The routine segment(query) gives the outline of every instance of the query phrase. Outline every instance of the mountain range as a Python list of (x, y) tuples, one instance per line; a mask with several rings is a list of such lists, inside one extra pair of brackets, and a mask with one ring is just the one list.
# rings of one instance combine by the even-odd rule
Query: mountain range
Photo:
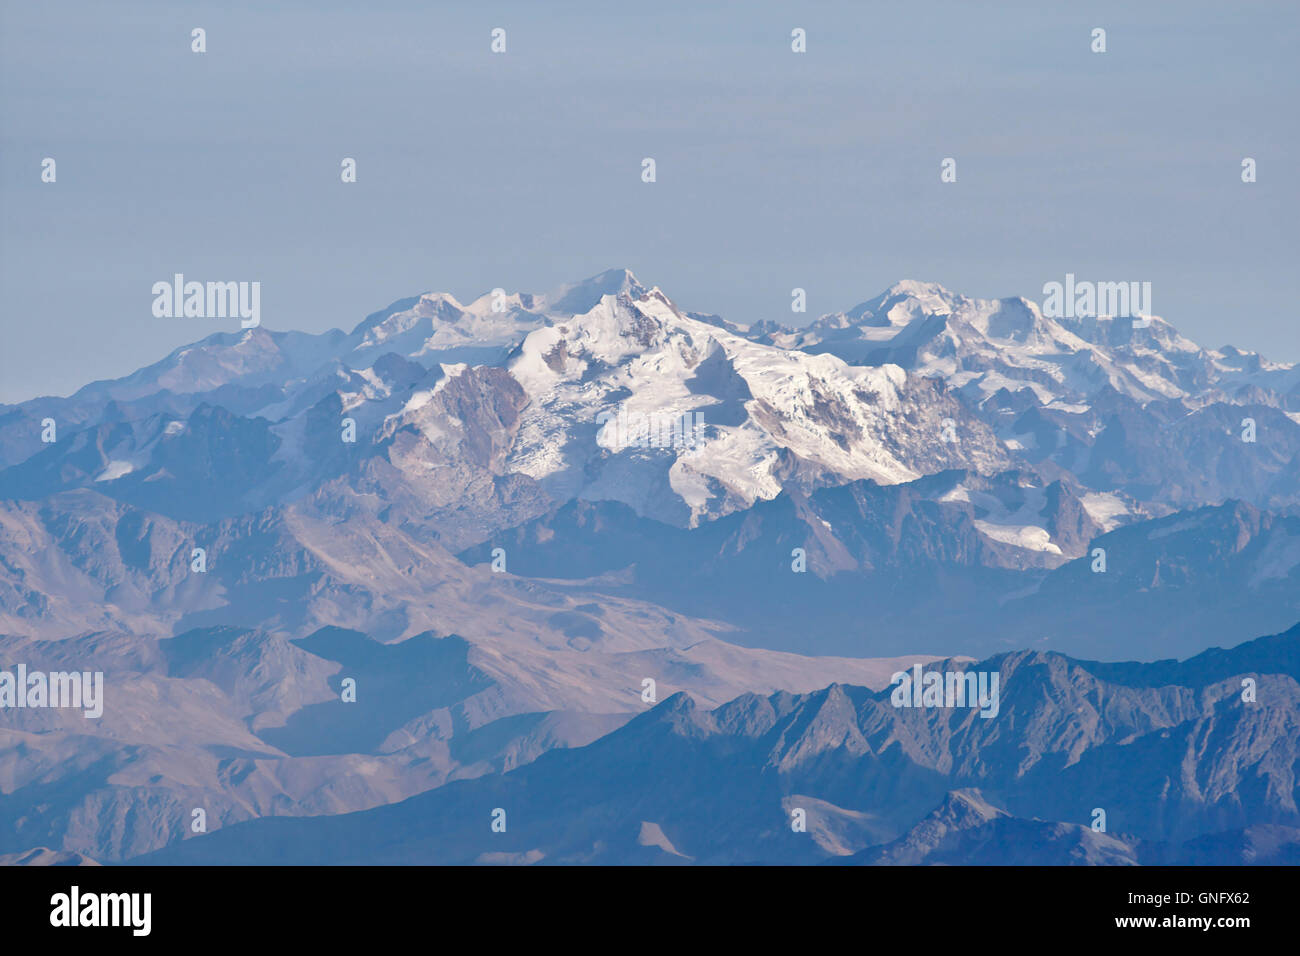
[[(890, 692), (838, 684), (806, 694), (747, 694), (708, 710), (681, 692), (587, 746), (554, 750), (517, 769), (459, 781), (393, 805), (356, 813), (298, 818), (264, 818), (172, 844), (139, 862), (168, 864), (387, 863), (808, 864), (1012, 863), (1016, 864), (1289, 863), (1300, 861), (1300, 813), (1295, 802), (1300, 683), (1300, 629), (1176, 663), (1104, 665), (1038, 652), (1015, 652), (977, 663), (939, 662), (936, 669), (997, 670), (1003, 690), (998, 718), (988, 721), (972, 710), (898, 708)], [(1256, 698), (1244, 701), (1243, 679), (1256, 681)], [(505, 812), (505, 832), (491, 829), (495, 811)], [(804, 812), (805, 830), (791, 826), (797, 809)]]
[[(52, 709), (0, 709), (0, 855), (12, 862), (863, 862), (1293, 862), (1295, 852), (1294, 663), (1300, 607), (1300, 370), (1234, 347), (1200, 348), (1159, 317), (1053, 319), (1027, 299), (977, 300), (913, 280), (801, 328), (690, 312), (623, 269), (539, 294), (491, 292), (465, 305), (444, 292), (401, 299), (345, 332), (219, 331), (123, 378), (0, 408), (0, 665), (104, 671), (109, 702), (99, 721)], [(998, 671), (1007, 695), (997, 719), (893, 708), (889, 678), (915, 664), (962, 668)], [(494, 840), (485, 814), (509, 803), (510, 828)], [(1259, 681), (1257, 707), (1237, 701), (1243, 674)], [(1110, 808), (1108, 832), (1090, 829), (1092, 807)], [(205, 810), (210, 836), (188, 829), (193, 809)], [(792, 807), (807, 811), (807, 833), (789, 830)]]

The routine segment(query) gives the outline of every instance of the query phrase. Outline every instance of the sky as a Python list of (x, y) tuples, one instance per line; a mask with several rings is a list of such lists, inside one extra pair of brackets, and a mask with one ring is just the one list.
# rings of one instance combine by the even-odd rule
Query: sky
[[(689, 310), (719, 313), (732, 321), (801, 323), (868, 299), (900, 279), (930, 280), (971, 296), (1043, 299), (1042, 286), (1072, 273), (1082, 280), (1152, 282), (1153, 311), (1208, 348), (1231, 343), (1282, 361), (1300, 361), (1297, 307), (1300, 4), (1264, 2), (1092, 3), (843, 2), (322, 2), (0, 2), (0, 403), (71, 391), (91, 380), (121, 376), (209, 333), (238, 328), (238, 319), (155, 318), (151, 286), (181, 272), (191, 281), (260, 281), (262, 324), (273, 329), (346, 329), (395, 300), (432, 290), (470, 300), (493, 288), (539, 292), (619, 266)], [(806, 289), (808, 314), (790, 313), (793, 288)], [(357, 160), (357, 183), (340, 182), (342, 158)], [(1242, 158), (1256, 159), (1257, 182), (1241, 182)], [(940, 182), (940, 163), (955, 158), (957, 182)], [(491, 30), (506, 30), (506, 53), (491, 53)], [(806, 53), (791, 52), (792, 29), (806, 30)], [(206, 53), (191, 52), (193, 28), (206, 30)], [(44, 158), (56, 159), (56, 182), (40, 181)], [(642, 182), (643, 158), (656, 159), (656, 182)], [(1096, 27), (1106, 29), (1106, 53), (1091, 52)]]

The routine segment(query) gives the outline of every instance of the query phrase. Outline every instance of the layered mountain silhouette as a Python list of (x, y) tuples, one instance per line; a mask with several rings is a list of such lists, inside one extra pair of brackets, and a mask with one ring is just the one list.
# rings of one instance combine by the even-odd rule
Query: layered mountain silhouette
[[(1236, 347), (1200, 348), (1159, 317), (1054, 319), (1026, 299), (979, 300), (913, 280), (803, 328), (691, 312), (621, 268), (542, 293), (491, 292), (465, 304), (443, 292), (403, 298), (343, 332), (219, 331), (123, 378), (0, 408), (0, 666), (105, 672), (105, 715), (0, 706), (0, 857), (14, 864), (148, 860), (344, 862), (1288, 862), (1294, 855), (1293, 735), (1295, 630), (1300, 614), (1300, 371)], [(997, 717), (893, 708), (887, 687), (894, 672), (937, 661), (999, 672), (1005, 696)], [(496, 807), (511, 821), (502, 835), (478, 825)], [(194, 810), (204, 810), (210, 836), (190, 829)]]
[[(79, 710), (27, 707), (0, 710), (0, 767), (8, 784), (0, 799), (0, 816), (11, 824), (0, 836), (0, 855), (42, 846), (113, 863), (164, 846), (187, 833), (193, 809), (203, 809), (211, 828), (263, 816), (339, 813), (390, 803), (453, 780), (522, 765), (551, 749), (589, 743), (646, 710), (643, 681), (649, 677), (664, 696), (684, 690), (715, 706), (743, 692), (810, 691), (841, 678), (883, 688), (894, 671), (933, 657), (863, 660), (751, 651), (711, 639), (680, 647), (541, 647), (533, 638), (466, 638), (425, 633), (388, 645), (356, 631), (330, 627), (300, 638), (223, 626), (195, 629), (163, 640), (111, 633), (53, 641), (0, 637), (0, 665), (44, 672), (101, 671), (105, 679), (103, 716), (90, 720)], [(343, 681), (352, 680), (356, 700), (343, 702)]]
[[(1039, 652), (1016, 652), (973, 664), (935, 663), (937, 670), (996, 670), (1001, 676), (1001, 708), (995, 720), (970, 709), (895, 707), (893, 693), (837, 684), (809, 694), (746, 695), (706, 710), (683, 691), (588, 746), (549, 752), (525, 767), (451, 784), (390, 807), (328, 817), (258, 820), (174, 844), (142, 861), (164, 863), (648, 863), (941, 863), (1104, 864), (1185, 861), (1222, 864), (1294, 862), (1300, 839), (1295, 773), (1300, 712), (1300, 629), (1173, 664), (1097, 664)], [(491, 829), (495, 810), (506, 812), (506, 832)], [(792, 826), (796, 810), (804, 811), (805, 828)]]

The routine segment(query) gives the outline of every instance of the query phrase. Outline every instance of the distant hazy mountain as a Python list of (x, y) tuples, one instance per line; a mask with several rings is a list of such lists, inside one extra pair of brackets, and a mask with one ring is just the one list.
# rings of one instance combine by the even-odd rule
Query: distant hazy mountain
[[(731, 640), (817, 653), (890, 655), (923, 645), (929, 652), (978, 655), (1018, 646), (1109, 658), (1192, 655), (1225, 634), (1279, 630), (1300, 619), (1300, 517), (1273, 515), (1236, 501), (1104, 530), (1076, 489), (1065, 481), (1037, 487), (1015, 472), (992, 476), (946, 473), (890, 487), (863, 481), (802, 496), (789, 494), (687, 531), (636, 516), (622, 504), (573, 501), (462, 553), (464, 560), (483, 566), (493, 548), (504, 547), (520, 575), (580, 581), (590, 591), (642, 599), (686, 614), (725, 620), (737, 628)], [(806, 554), (807, 573), (793, 573), (791, 554), (798, 548)]]
[[(0, 664), (104, 670), (105, 715), (0, 707), (0, 856), (14, 863), (117, 862), (157, 851), (205, 861), (256, 859), (660, 862), (1287, 861), (1294, 853), (1295, 634), (1198, 654), (1300, 621), (1300, 373), (1235, 347), (1201, 349), (1161, 319), (1052, 319), (1027, 300), (977, 300), (913, 281), (799, 330), (692, 312), (618, 268), (541, 294), (492, 291), (466, 304), (442, 292), (402, 299), (345, 330), (314, 334), (258, 328), (213, 334), (123, 378), (0, 408)], [(881, 692), (896, 669), (940, 656), (999, 670), (1006, 695), (998, 719), (895, 710)], [(483, 814), (510, 805), (510, 829), (496, 840)], [(1259, 705), (1242, 705), (1236, 685), (1247, 672), (1259, 681)], [(1094, 833), (1088, 814), (1106, 806), (1113, 835)], [(213, 836), (191, 835), (193, 810), (205, 810)], [(791, 808), (807, 811), (808, 833), (789, 831)], [(340, 699), (344, 678), (357, 681), (356, 703)]]
[[(596, 634), (574, 646), (546, 645), (526, 635), (469, 640), (426, 633), (388, 645), (354, 631), (326, 627), (300, 640), (239, 628), (213, 626), (158, 641), (124, 633), (52, 641), (0, 638), (0, 665), (44, 671), (103, 671), (103, 716), (88, 720), (79, 709), (0, 709), (0, 816), (11, 824), (0, 833), (0, 855), (44, 846), (110, 863), (160, 847), (188, 832), (193, 809), (204, 809), (210, 828), (256, 817), (348, 812), (393, 802), (454, 780), (523, 765), (550, 749), (589, 743), (654, 705), (642, 700), (648, 678), (659, 696), (684, 690), (717, 705), (745, 691), (810, 690), (843, 678), (882, 688), (896, 670), (931, 657), (878, 660), (815, 658), (740, 648), (713, 639), (679, 647), (637, 646), (632, 635), (601, 649)], [(600, 609), (593, 606), (573, 615), (573, 623), (602, 620)], [(356, 701), (344, 703), (341, 692), (344, 678), (355, 680)]]
[[(119, 381), (93, 383), (68, 399), (39, 399), (0, 410), (0, 492), (25, 499), (62, 488), (95, 486), (112, 496), (198, 521), (287, 502), (342, 474), (351, 490), (394, 484), (418, 497), (428, 467), (462, 494), (476, 483), (506, 481), (562, 502), (574, 497), (621, 500), (642, 514), (685, 526), (780, 494), (865, 478), (890, 484), (957, 467), (987, 473), (1033, 462), (1050, 480), (1067, 471), (1089, 490), (1181, 507), (1237, 497), (1268, 508), (1300, 504), (1295, 465), (1300, 449), (1300, 371), (1234, 348), (1203, 350), (1154, 317), (1144, 329), (1116, 319), (1053, 320), (1025, 300), (971, 300), (931, 284), (905, 282), (845, 313), (821, 318), (802, 331), (743, 326), (682, 310), (658, 289), (647, 289), (627, 271), (614, 270), (544, 295), (490, 293), (465, 306), (443, 293), (403, 300), (345, 332), (314, 335), (258, 329), (213, 335)], [(666, 420), (699, 414), (701, 439), (693, 449), (621, 447), (613, 421), (618, 412)], [(486, 524), (520, 492), (499, 489), (473, 511)], [(38, 440), (43, 418), (54, 417), (65, 437), (51, 446)], [(343, 418), (356, 422), (357, 442), (347, 447), (340, 438)], [(1246, 417), (1255, 420), (1256, 441), (1239, 440)]]
[(756, 332), (767, 341), (815, 353), (832, 353), (855, 365), (897, 364), (931, 377), (945, 378), (981, 403), (1003, 390), (1029, 389), (1041, 404), (1084, 402), (1106, 388), (1142, 402), (1186, 397), (1202, 404), (1218, 396), (1232, 401), (1251, 388), (1273, 393), (1285, 407), (1300, 411), (1300, 370), (1295, 365), (1275, 363), (1231, 346), (1216, 350), (1198, 347), (1158, 316), (1050, 318), (1037, 303), (1021, 298), (985, 300), (962, 296), (933, 283), (905, 281), (846, 311), (821, 317), (803, 331), (765, 325)]
[[(747, 695), (708, 711), (681, 693), (586, 747), (553, 751), (514, 771), (458, 782), (389, 807), (340, 816), (255, 821), (175, 844), (143, 861), (175, 863), (578, 863), (793, 863), (853, 857), (852, 862), (1128, 863), (1197, 855), (1200, 862), (1284, 862), (1293, 858), (1300, 824), (1295, 773), (1300, 726), (1300, 628), (1225, 651), (1209, 652), (1176, 665), (1092, 664), (1053, 654), (1019, 652), (956, 668), (1000, 673), (1002, 706), (993, 720), (968, 709), (894, 707), (889, 689), (878, 692), (838, 685), (808, 694)], [(506, 812), (506, 832), (491, 830), (492, 812)], [(797, 809), (804, 810), (806, 833), (791, 826)], [(1244, 679), (1256, 683), (1256, 699), (1245, 700)], [(1104, 832), (1093, 832), (1098, 810), (1104, 811)]]
[(1145, 840), (1125, 834), (1115, 835), (1084, 825), (1014, 817), (988, 803), (978, 789), (952, 791), (938, 807), (897, 840), (833, 861), (843, 865), (962, 865), (995, 866), (1092, 865), (1295, 865), (1300, 862), (1300, 828), (1275, 825), (1262, 825), (1219, 833), (1179, 843)]
[[(685, 312), (622, 269), (540, 295), (490, 293), (465, 306), (443, 293), (402, 300), (345, 332), (308, 335), (259, 329), (214, 335), (122, 380), (92, 384), (68, 399), (41, 399), (0, 410), (0, 566), (0, 631), (49, 638), (122, 627), (159, 635), (210, 623), (305, 633), (324, 625), (352, 626), (389, 639), (430, 629), (476, 636), (518, 620), (542, 629), (563, 607), (537, 612), (514, 576), (588, 581), (569, 608), (618, 594), (704, 620), (686, 629), (794, 651), (870, 656), (916, 652), (980, 654), (1034, 645), (1085, 655), (1170, 656), (1295, 623), (1300, 544), (1292, 514), (1300, 497), (1294, 371), (1236, 350), (1201, 351), (1156, 318), (1144, 329), (1116, 320), (1051, 320), (1025, 300), (971, 300), (925, 283), (908, 283), (798, 333)], [(671, 422), (697, 413), (703, 421), (692, 448), (627, 445), (626, 421)], [(468, 575), (446, 553), (487, 564), (503, 548), (506, 614), (479, 614), (480, 573)], [(1205, 506), (1231, 508), (1242, 520), (1171, 519), (1146, 531), (1151, 518)], [(188, 555), (197, 546), (211, 553), (209, 577), (191, 574)], [(1256, 417), (1256, 442), (1242, 442), (1236, 430), (1244, 417)], [(53, 416), (59, 438), (42, 444), (40, 420)], [(1095, 547), (1107, 550), (1107, 574), (1091, 574)], [(1080, 361), (1107, 374), (1075, 375)], [(1163, 528), (1196, 528), (1162, 540)]]
[[(1032, 462), (1069, 470), (1097, 491), (1116, 491), (1178, 507), (1241, 498), (1261, 506), (1295, 506), (1300, 457), (1300, 366), (1273, 362), (1233, 346), (1210, 350), (1194, 344), (1158, 316), (1049, 318), (1036, 303), (1020, 298), (988, 300), (968, 298), (931, 283), (906, 281), (849, 310), (822, 317), (800, 331), (767, 324), (742, 332), (757, 340), (817, 354), (831, 353), (855, 365), (880, 366), (891, 363), (954, 388), (1010, 447)], [(1258, 434), (1253, 444), (1242, 443), (1243, 418), (1254, 418)]]

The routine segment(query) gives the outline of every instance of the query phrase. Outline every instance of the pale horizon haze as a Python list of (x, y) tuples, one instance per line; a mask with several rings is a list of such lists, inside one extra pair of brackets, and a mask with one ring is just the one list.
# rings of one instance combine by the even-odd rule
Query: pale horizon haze
[[(432, 290), (470, 300), (496, 287), (536, 293), (619, 266), (691, 310), (797, 325), (866, 300), (902, 278), (932, 281), (969, 296), (1041, 298), (1046, 281), (1151, 281), (1154, 311), (1205, 348), (1232, 343), (1278, 361), (1300, 361), (1295, 303), (1299, 71), (1295, 66), (1300, 7), (1265, 3), (1096, 4), (834, 3), (367, 3), (16, 3), (0, 2), (0, 286), (3, 308), (0, 403), (70, 393), (89, 381), (124, 375), (239, 320), (154, 318), (151, 285), (178, 272), (196, 281), (260, 281), (263, 326), (273, 329), (346, 329), (395, 300)], [(807, 314), (790, 313), (791, 288), (807, 289)], [(357, 159), (358, 182), (340, 183), (342, 158)], [(957, 159), (957, 183), (939, 182), (943, 158)], [(207, 53), (190, 52), (192, 28), (206, 29)], [(1092, 28), (1107, 30), (1107, 53), (1090, 51)], [(489, 52), (494, 27), (507, 30), (507, 52)], [(1242, 158), (1257, 160), (1258, 182), (1241, 182)], [(41, 182), (42, 158), (57, 160), (57, 183)], [(791, 52), (793, 28), (807, 30), (807, 53)], [(657, 182), (641, 182), (642, 158), (656, 159)]]

